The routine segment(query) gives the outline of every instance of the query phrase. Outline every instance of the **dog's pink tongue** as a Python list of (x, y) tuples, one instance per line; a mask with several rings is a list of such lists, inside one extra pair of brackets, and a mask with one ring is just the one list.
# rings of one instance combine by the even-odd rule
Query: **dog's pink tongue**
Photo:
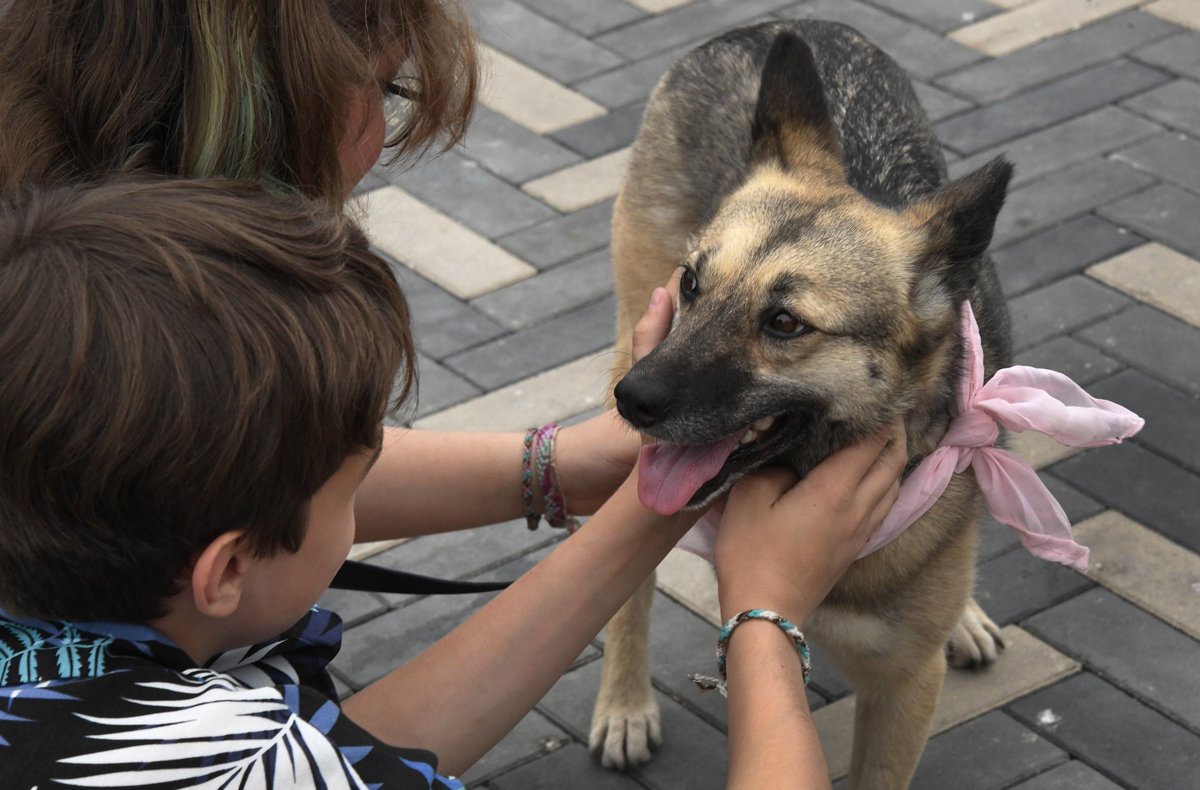
[(734, 435), (706, 445), (684, 445), (665, 443), (644, 446), (640, 453), (639, 486), (639, 499), (643, 505), (663, 515), (673, 514), (686, 505), (702, 485), (714, 477), (738, 444), (740, 436)]

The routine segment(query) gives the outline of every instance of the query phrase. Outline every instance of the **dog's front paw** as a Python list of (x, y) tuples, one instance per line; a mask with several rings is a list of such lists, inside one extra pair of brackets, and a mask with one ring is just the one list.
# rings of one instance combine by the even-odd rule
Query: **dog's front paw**
[(962, 668), (982, 667), (994, 662), (1005, 645), (999, 629), (975, 601), (971, 598), (947, 642), (946, 649), (947, 661), (952, 666)]
[(621, 770), (650, 761), (653, 750), (661, 744), (661, 722), (658, 704), (652, 695), (647, 703), (633, 708), (626, 708), (596, 704), (589, 740), (589, 747), (593, 757), (605, 767)]

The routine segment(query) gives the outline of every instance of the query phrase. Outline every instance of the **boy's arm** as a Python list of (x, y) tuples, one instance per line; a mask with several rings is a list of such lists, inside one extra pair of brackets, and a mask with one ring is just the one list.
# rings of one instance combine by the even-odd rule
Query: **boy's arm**
[(343, 709), (351, 719), (386, 742), (431, 750), (439, 755), (439, 771), (459, 774), (499, 741), (546, 693), (695, 520), (697, 513), (662, 517), (640, 506), (634, 474), (583, 528), (473, 616), (414, 660), (346, 700)]

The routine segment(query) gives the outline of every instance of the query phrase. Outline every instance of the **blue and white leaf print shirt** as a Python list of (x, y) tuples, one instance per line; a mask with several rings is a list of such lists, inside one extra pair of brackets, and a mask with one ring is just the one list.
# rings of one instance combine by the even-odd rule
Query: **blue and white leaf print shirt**
[(461, 790), (462, 783), (436, 774), (436, 757), (427, 751), (387, 746), (342, 715), (327, 666), (341, 646), (341, 620), (333, 613), (316, 607), (287, 632), (265, 643), (221, 654), (200, 668), (164, 636), (145, 626), (114, 623), (64, 623), (23, 619), (0, 613), (0, 774), (4, 788), (103, 787), (140, 788), (353, 788)]

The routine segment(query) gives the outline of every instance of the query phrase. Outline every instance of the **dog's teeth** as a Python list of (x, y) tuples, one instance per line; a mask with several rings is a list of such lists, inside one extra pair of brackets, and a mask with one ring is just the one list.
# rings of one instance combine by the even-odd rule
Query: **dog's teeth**
[(738, 444), (743, 445), (748, 444), (752, 442), (757, 438), (755, 432), (752, 430), (747, 430)]
[(753, 431), (762, 432), (767, 430), (774, 424), (775, 419), (772, 415), (761, 419), (752, 424)]

